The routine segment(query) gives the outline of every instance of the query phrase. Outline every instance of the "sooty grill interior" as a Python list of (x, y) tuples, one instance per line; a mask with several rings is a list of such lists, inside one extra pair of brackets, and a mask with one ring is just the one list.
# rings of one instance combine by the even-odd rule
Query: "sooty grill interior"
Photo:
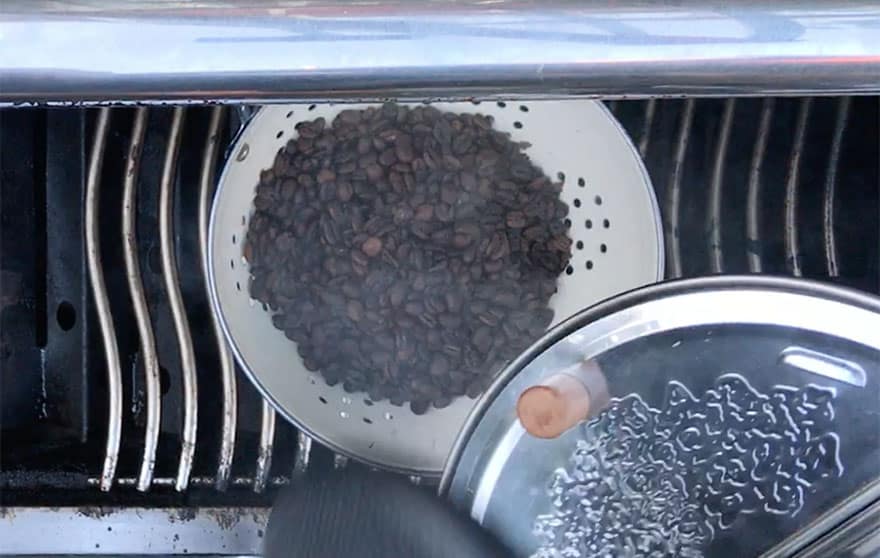
[[(207, 167), (218, 173), (231, 140), (249, 109), (201, 107), (134, 109), (13, 109), (0, 111), (0, 459), (0, 505), (262, 505), (270, 502), (272, 490), (306, 467), (337, 467), (345, 462), (316, 446), (284, 421), (270, 421), (256, 392), (238, 372), (234, 453), (227, 483), (219, 481), (224, 396), (205, 289), (198, 232), (199, 186)], [(877, 154), (880, 149), (877, 97), (626, 101), (608, 103), (641, 152), (656, 189), (664, 224), (668, 278), (755, 272), (797, 275), (880, 293), (878, 270), (880, 197)], [(161, 410), (155, 470), (145, 492), (136, 490), (144, 447), (148, 405), (134, 313), (125, 274), (122, 229), (122, 198), (127, 156), (139, 118), (145, 132), (136, 180), (136, 252), (160, 365)], [(100, 133), (105, 133), (99, 207), (100, 255), (119, 349), (122, 378), (122, 431), (119, 461), (111, 491), (99, 491), (108, 427), (109, 398), (103, 340), (87, 277), (85, 228), (88, 163)], [(180, 432), (186, 411), (178, 344), (161, 268), (158, 204), (163, 165), (170, 145), (179, 155), (173, 179), (175, 248), (179, 281), (196, 358), (198, 422), (195, 456), (186, 491), (175, 490), (180, 454)], [(213, 161), (206, 150), (213, 125), (218, 127), (218, 157)]]

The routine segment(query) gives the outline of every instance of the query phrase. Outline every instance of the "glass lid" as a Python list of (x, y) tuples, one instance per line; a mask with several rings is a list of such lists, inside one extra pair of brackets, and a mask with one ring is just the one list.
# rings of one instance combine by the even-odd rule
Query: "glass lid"
[[(443, 488), (454, 502), (510, 546), (517, 556), (560, 557), (617, 556), (754, 556), (769, 551), (830, 514), (844, 514), (846, 502), (876, 493), (880, 471), (880, 322), (876, 300), (804, 282), (742, 278), (692, 281), (646, 289), (591, 309), (560, 326), (506, 372), (487, 395), (462, 436), (447, 469)], [(541, 439), (525, 431), (515, 409), (523, 392), (561, 374), (580, 380), (595, 396), (587, 417), (555, 438)]]

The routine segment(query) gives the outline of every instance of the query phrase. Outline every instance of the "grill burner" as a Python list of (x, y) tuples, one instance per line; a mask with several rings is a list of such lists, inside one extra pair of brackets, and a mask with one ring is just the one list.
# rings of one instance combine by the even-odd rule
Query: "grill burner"
[[(310, 442), (268, 409), (219, 348), (204, 289), (199, 236), (201, 186), (210, 185), (245, 110), (216, 108), (61, 110), (0, 110), (0, 347), (2, 423), (0, 487), (4, 505), (265, 505), (272, 499), (262, 488), (285, 483), (310, 463)], [(638, 146), (654, 182), (665, 221), (668, 277), (750, 272), (799, 275), (877, 292), (880, 191), (876, 154), (879, 148), (877, 98), (848, 98), (651, 101), (608, 103)], [(87, 189), (97, 192), (96, 262), (104, 275), (109, 312), (99, 312), (87, 273)], [(133, 286), (126, 273), (123, 199), (128, 185), (134, 197), (136, 242), (129, 253), (139, 266)], [(144, 326), (154, 334), (158, 377), (144, 374), (150, 351), (141, 348)], [(115, 435), (108, 418), (118, 408), (120, 425), (118, 461), (113, 471)], [(106, 352), (110, 331), (111, 325), (118, 345), (118, 369)], [(333, 457), (316, 446), (312, 466), (332, 466)], [(155, 469), (150, 477), (149, 435), (156, 434)], [(137, 310), (131, 295), (142, 288), (146, 306)], [(171, 218), (163, 221), (161, 201), (171, 202)], [(179, 288), (183, 313), (170, 302)], [(185, 424), (191, 438), (195, 445), (180, 443)], [(195, 365), (181, 355), (191, 343)], [(90, 177), (89, 159), (103, 162)], [(158, 379), (158, 391), (151, 392), (148, 378)]]

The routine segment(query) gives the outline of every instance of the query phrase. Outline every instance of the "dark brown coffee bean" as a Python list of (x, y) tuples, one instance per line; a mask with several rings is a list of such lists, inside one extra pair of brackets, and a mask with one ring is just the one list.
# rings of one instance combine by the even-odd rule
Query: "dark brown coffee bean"
[(394, 149), (389, 148), (381, 152), (378, 161), (381, 165), (387, 167), (393, 165), (397, 162), (397, 157)]
[(283, 200), (287, 201), (291, 200), (294, 196), (296, 192), (297, 188), (297, 182), (293, 179), (289, 178), (283, 180), (281, 188), (281, 192)]
[(445, 377), (448, 373), (450, 368), (448, 359), (442, 355), (437, 355), (432, 360), (429, 371), (430, 375), (436, 377)]
[(417, 302), (407, 302), (404, 307), (404, 311), (408, 314), (418, 317), (423, 313), (424, 309), (421, 303)]
[(520, 229), (524, 227), (527, 223), (526, 217), (524, 213), (520, 211), (512, 211), (507, 213), (506, 218), (506, 223), (508, 227), (515, 229)]
[(433, 402), (433, 406), (437, 409), (442, 409), (448, 407), (452, 402), (452, 397), (448, 396), (442, 396), (435, 398)]
[(468, 385), (466, 389), (466, 394), (469, 398), (476, 399), (481, 395), (484, 390), (483, 386), (481, 381), (475, 381)]
[(319, 184), (323, 184), (333, 182), (336, 178), (336, 174), (333, 170), (327, 169), (323, 169), (318, 172), (316, 179)]
[(364, 267), (368, 265), (369, 261), (366, 255), (360, 250), (353, 250), (351, 253), (351, 257), (353, 264), (360, 267)]
[(356, 125), (361, 122), (361, 117), (362, 113), (358, 110), (348, 109), (340, 112), (337, 118), (342, 122), (346, 124)]
[(406, 135), (400, 135), (395, 142), (395, 152), (397, 159), (403, 162), (408, 163), (413, 161), (415, 157), (415, 153), (413, 149), (412, 141), (410, 137)]
[(360, 301), (354, 300), (350, 300), (347, 305), (346, 311), (348, 316), (352, 321), (357, 322), (362, 321), (364, 314), (363, 306)]
[(397, 307), (401, 305), (407, 293), (407, 287), (406, 283), (402, 281), (397, 281), (391, 288), (389, 292), (389, 301), (392, 306)]
[(384, 173), (381, 166), (377, 164), (372, 164), (366, 168), (367, 179), (374, 183), (379, 181), (383, 177)]
[(374, 257), (380, 253), (382, 249), (383, 245), (382, 240), (377, 237), (369, 237), (361, 246), (363, 253), (370, 257)]
[(353, 187), (350, 182), (345, 181), (337, 182), (336, 189), (336, 195), (339, 200), (343, 202), (347, 202), (350, 201), (354, 193)]
[(471, 244), (475, 239), (470, 235), (462, 233), (456, 233), (453, 238), (453, 246), (460, 249), (464, 248)]
[(357, 152), (361, 155), (365, 155), (371, 151), (372, 147), (372, 141), (368, 138), (359, 138), (357, 145)]
[(419, 205), (415, 210), (414, 218), (419, 221), (427, 221), (432, 219), (434, 215), (434, 207), (427, 204)]
[(410, 404), (411, 411), (416, 415), (422, 415), (426, 413), (430, 405), (430, 402), (425, 400), (420, 400), (416, 401), (412, 401)]

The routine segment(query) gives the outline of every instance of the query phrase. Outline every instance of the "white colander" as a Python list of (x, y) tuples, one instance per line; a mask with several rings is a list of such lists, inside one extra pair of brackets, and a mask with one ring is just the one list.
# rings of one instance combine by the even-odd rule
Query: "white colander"
[[(296, 134), (295, 123), (323, 116), (329, 122), (344, 108), (362, 109), (369, 105), (317, 104), (262, 107), (250, 121), (231, 150), (214, 198), (207, 255), (212, 302), (238, 361), (251, 380), (280, 413), (312, 437), (340, 453), (377, 467), (424, 476), (439, 475), (456, 437), (475, 401), (461, 396), (448, 407), (417, 416), (406, 407), (396, 407), (386, 401), (371, 402), (365, 394), (346, 394), (340, 384), (329, 388), (320, 375), (306, 370), (294, 344), (272, 325), (270, 313), (248, 295), (249, 269), (241, 253), (261, 169), (272, 167), (277, 152)], [(601, 103), (580, 100), (495, 103), (434, 103), (435, 107), (443, 111), (493, 115), (495, 128), (510, 133), (514, 140), (530, 142), (527, 155), (554, 180), (565, 179), (561, 197), (570, 207), (572, 245), (571, 267), (559, 277), (559, 289), (551, 300), (555, 324), (593, 303), (618, 293), (659, 280), (663, 275), (662, 225), (652, 187), (638, 154), (622, 129)]]

